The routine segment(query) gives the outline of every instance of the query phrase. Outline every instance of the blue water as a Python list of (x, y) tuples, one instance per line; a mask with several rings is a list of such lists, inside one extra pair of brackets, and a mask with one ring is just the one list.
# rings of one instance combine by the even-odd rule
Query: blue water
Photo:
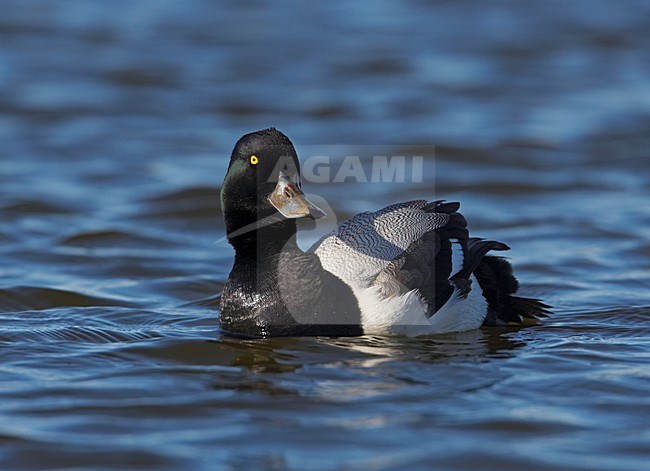
[[(3, 2), (0, 24), (0, 465), (2, 469), (431, 469), (640, 470), (650, 460), (650, 80), (650, 8), (646, 2), (382, 1), (276, 2), (16, 0)], [(304, 338), (245, 341), (222, 337), (217, 330), (218, 297), (234, 256), (224, 237), (218, 194), (233, 144), (242, 133), (276, 125), (293, 140), (302, 159), (327, 154), (334, 170), (346, 155), (359, 155), (365, 166), (373, 155), (423, 154), (424, 180), (399, 183), (305, 183), (305, 191), (319, 195), (338, 219), (410, 198), (460, 200), (472, 234), (508, 242), (524, 295), (540, 297), (555, 307), (555, 314), (535, 327), (492, 329), (420, 339), (365, 337), (346, 339)], [(306, 225), (300, 239), (304, 247), (325, 228)]]

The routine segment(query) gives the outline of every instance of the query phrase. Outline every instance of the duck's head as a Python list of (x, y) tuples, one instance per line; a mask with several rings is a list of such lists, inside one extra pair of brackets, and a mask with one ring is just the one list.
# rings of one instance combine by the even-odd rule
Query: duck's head
[(305, 217), (316, 219), (325, 216), (324, 212), (307, 199), (301, 189), (300, 176), (300, 165), (294, 146), (287, 136), (273, 128), (247, 134), (240, 138), (233, 149), (228, 169), (221, 190), (221, 203), (229, 239), (254, 231), (259, 227)]

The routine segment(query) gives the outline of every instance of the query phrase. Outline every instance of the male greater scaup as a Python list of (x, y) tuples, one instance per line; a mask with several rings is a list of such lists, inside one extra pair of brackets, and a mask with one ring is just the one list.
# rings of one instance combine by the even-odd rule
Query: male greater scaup
[(394, 204), (378, 211), (361, 213), (344, 222), (305, 252), (296, 244), (296, 218), (318, 219), (326, 214), (307, 199), (301, 189), (299, 161), (292, 142), (281, 131), (271, 128), (244, 135), (235, 145), (221, 191), (221, 200), (228, 240), (235, 250), (235, 261), (220, 300), (220, 325), (225, 333), (255, 337), (318, 335), (329, 336), (353, 336), (365, 334), (401, 334), (411, 336), (472, 330), (481, 326), (520, 323), (546, 314), (548, 306), (538, 300), (515, 296), (518, 284), (507, 259), (486, 254), (492, 250), (508, 250), (504, 243), (469, 237), (465, 219), (458, 211), (459, 203), (418, 200)]

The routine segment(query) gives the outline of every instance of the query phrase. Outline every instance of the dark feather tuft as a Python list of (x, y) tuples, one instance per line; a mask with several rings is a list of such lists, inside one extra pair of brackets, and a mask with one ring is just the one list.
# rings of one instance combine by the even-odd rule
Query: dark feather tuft
[(550, 306), (537, 299), (514, 296), (519, 288), (519, 283), (513, 274), (512, 267), (508, 260), (501, 257), (491, 256), (485, 256), (474, 272), (489, 306), (488, 313), (484, 325), (503, 325), (513, 323), (520, 324), (550, 314)]

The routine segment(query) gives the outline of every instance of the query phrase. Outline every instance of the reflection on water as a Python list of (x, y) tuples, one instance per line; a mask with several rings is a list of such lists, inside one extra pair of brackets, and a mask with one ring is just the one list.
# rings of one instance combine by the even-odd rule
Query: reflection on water
[[(321, 4), (245, 2), (119, 2), (34, 0), (5, 2), (0, 21), (0, 336), (0, 461), (4, 468), (302, 469), (643, 469), (648, 461), (648, 346), (650, 339), (650, 224), (648, 155), (650, 120), (647, 44), (650, 40), (648, 5), (629, 1), (625, 8), (599, 1), (532, 3), (494, 2), (328, 2)], [(233, 252), (224, 241), (218, 194), (232, 145), (242, 133), (274, 125), (290, 135), (303, 158), (327, 153), (334, 169), (346, 155), (359, 155), (365, 165), (374, 154), (423, 155), (424, 181), (384, 184), (309, 182), (304, 189), (321, 197), (339, 218), (410, 198), (459, 200), (474, 234), (507, 242), (527, 296), (541, 297), (557, 308), (554, 316), (526, 329), (491, 329), (419, 339), (369, 337), (241, 340), (219, 336), (217, 328), (218, 297), (231, 266)], [(314, 226), (304, 225), (302, 246), (317, 236)]]

